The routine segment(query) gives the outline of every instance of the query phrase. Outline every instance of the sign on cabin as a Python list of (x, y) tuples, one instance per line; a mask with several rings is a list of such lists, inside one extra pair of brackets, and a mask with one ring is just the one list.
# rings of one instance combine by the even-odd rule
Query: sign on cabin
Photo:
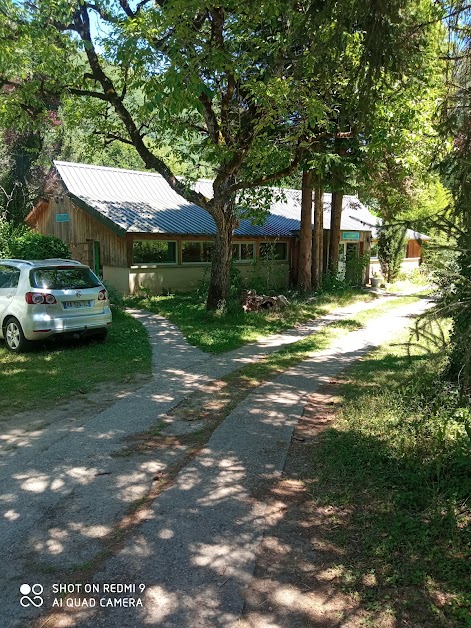
[(347, 231), (343, 231), (342, 234), (342, 240), (353, 241), (359, 241), (360, 237), (360, 233), (359, 232)]
[(56, 222), (69, 222), (70, 218), (69, 213), (64, 213), (60, 214), (56, 214)]

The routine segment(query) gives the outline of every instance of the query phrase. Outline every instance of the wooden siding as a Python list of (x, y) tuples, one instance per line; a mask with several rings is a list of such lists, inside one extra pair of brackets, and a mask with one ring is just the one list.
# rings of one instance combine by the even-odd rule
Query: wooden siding
[(420, 258), (422, 253), (421, 252), (421, 247), (419, 243), (415, 240), (409, 240), (407, 244), (407, 247), (406, 258)]
[[(100, 253), (102, 265), (117, 267), (127, 267), (126, 244), (126, 238), (119, 236), (75, 205), (66, 195), (48, 200), (47, 206), (31, 216), (30, 223), (39, 232), (46, 235), (53, 235), (60, 238), (69, 245), (73, 257), (84, 263), (90, 264), (90, 242), (95, 241), (100, 241)], [(56, 222), (56, 214), (69, 214), (69, 222)]]

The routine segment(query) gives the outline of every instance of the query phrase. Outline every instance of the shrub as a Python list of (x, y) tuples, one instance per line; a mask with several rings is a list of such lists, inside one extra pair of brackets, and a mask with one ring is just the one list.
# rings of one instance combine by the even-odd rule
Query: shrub
[(63, 258), (70, 259), (71, 255), (68, 246), (61, 240), (54, 236), (47, 236), (28, 230), (22, 234), (13, 238), (10, 244), (10, 254), (12, 258), (38, 260), (50, 258)]
[(46, 236), (35, 232), (23, 225), (19, 226), (15, 226), (3, 219), (0, 219), (0, 257), (6, 258), (27, 259), (35, 260), (51, 258), (63, 258), (70, 259), (71, 255), (68, 246), (61, 240), (54, 236)]
[(379, 230), (378, 243), (378, 255), (383, 276), (388, 283), (392, 283), (396, 280), (401, 268), (401, 264), (405, 255), (406, 233), (406, 229), (403, 225), (395, 224), (389, 224), (383, 223)]
[(120, 308), (124, 307), (124, 299), (122, 294), (111, 284), (107, 281), (103, 281), (103, 284), (107, 290), (110, 303), (116, 307)]
[(15, 229), (9, 222), (0, 218), (0, 258), (7, 258), (11, 257), (10, 248), (11, 241), (14, 235)]

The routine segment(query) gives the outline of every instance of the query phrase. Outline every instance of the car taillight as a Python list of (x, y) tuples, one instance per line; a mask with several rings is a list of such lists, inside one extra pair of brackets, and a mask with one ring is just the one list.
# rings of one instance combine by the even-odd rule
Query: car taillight
[(25, 299), (28, 304), (56, 304), (57, 302), (55, 297), (51, 294), (46, 294), (30, 292), (25, 293)]
[(101, 289), (98, 295), (98, 300), (106, 300), (107, 298), (107, 293), (105, 289)]

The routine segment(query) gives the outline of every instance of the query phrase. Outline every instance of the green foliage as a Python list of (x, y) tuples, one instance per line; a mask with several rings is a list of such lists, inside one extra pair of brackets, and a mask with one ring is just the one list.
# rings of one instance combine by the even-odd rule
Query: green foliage
[(380, 263), (381, 271), (386, 282), (393, 283), (398, 277), (405, 254), (406, 236), (406, 228), (402, 225), (396, 223), (394, 224), (383, 223), (379, 230), (378, 243), (378, 256)]
[(347, 259), (346, 264), (345, 280), (348, 286), (357, 287), (362, 286), (365, 272), (370, 263), (370, 257), (367, 253), (362, 255), (356, 255)]
[(40, 260), (50, 258), (61, 258), (70, 259), (71, 255), (68, 246), (61, 240), (54, 236), (46, 236), (35, 232), (24, 226), (15, 226), (8, 222), (0, 219), (0, 257), (7, 258), (19, 259)]
[(322, 291), (327, 293), (341, 291), (346, 289), (347, 283), (344, 277), (342, 277), (337, 273), (333, 273), (329, 271), (323, 275), (322, 287)]
[[(368, 624), (377, 625), (381, 620), (377, 609), (387, 609), (388, 622), (409, 615), (414, 626), (470, 625), (465, 617), (471, 594), (469, 575), (469, 537), (471, 457), (471, 442), (465, 428), (471, 408), (464, 403), (455, 387), (450, 387), (441, 376), (444, 364), (444, 347), (430, 344), (408, 347), (409, 333), (405, 332), (395, 343), (368, 356), (349, 371), (348, 380), (339, 390), (343, 398), (341, 416), (318, 440), (306, 476), (311, 481), (312, 509), (328, 507), (333, 514), (322, 529), (325, 541), (343, 553), (336, 580), (343, 591), (359, 600), (362, 619)], [(436, 603), (442, 592), (445, 603)]]
[(121, 309), (124, 305), (124, 299), (122, 294), (111, 284), (107, 281), (102, 281), (107, 291), (108, 295), (111, 305)]
[(67, 244), (55, 236), (47, 236), (28, 230), (11, 240), (9, 247), (11, 258), (38, 260), (50, 258), (61, 258), (70, 259), (71, 255)]
[(451, 354), (448, 372), (451, 379), (459, 384), (462, 393), (471, 395), (471, 354), (469, 350), (471, 339), (471, 147), (471, 103), (469, 87), (469, 72), (471, 57), (470, 35), (471, 31), (471, 19), (468, 6), (457, 1), (453, 19), (447, 22), (449, 38), (448, 55), (450, 59), (447, 71), (447, 97), (444, 103), (440, 128), (443, 141), (453, 139), (451, 152), (441, 162), (441, 172), (443, 180), (450, 190), (452, 198), (448, 212), (443, 216), (437, 216), (437, 225), (442, 232), (442, 238), (450, 252), (450, 264), (443, 264), (438, 279), (439, 292), (437, 310), (452, 317), (453, 325), (451, 339)]
[(0, 258), (7, 258), (11, 257), (10, 250), (10, 243), (12, 239), (18, 231), (12, 224), (1, 218), (0, 219)]

